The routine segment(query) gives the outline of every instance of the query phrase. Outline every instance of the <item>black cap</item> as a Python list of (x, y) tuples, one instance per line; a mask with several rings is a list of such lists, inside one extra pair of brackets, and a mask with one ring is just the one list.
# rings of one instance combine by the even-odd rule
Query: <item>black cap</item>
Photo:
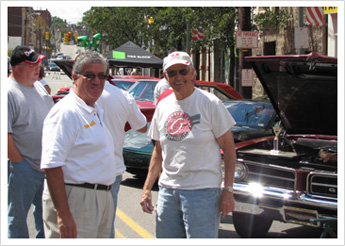
[(27, 46), (18, 46), (13, 50), (10, 62), (11, 65), (14, 66), (22, 62), (24, 62), (28, 64), (32, 64), (35, 65), (42, 61), (41, 60), (45, 58), (45, 55), (41, 55), (37, 54), (34, 50)]

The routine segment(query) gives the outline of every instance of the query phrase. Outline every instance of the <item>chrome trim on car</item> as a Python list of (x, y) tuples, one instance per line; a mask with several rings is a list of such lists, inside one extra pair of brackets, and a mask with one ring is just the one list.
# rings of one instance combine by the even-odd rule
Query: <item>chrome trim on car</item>
[[(265, 216), (271, 219), (287, 222), (302, 224), (308, 223), (305, 221), (294, 221), (286, 220), (284, 211), (286, 207), (292, 208), (298, 210), (302, 210), (308, 208), (308, 210), (313, 211), (317, 214), (316, 218), (330, 217), (332, 212), (337, 211), (337, 200), (335, 199), (331, 200), (326, 197), (309, 196), (303, 192), (301, 192), (283, 189), (268, 187), (262, 187), (261, 193), (252, 189), (251, 184), (242, 184), (234, 183), (235, 207), (235, 211), (238, 212), (248, 213), (252, 214)], [(322, 209), (329, 212), (329, 214), (319, 214), (318, 209)], [(319, 226), (315, 224), (311, 226)]]
[[(313, 171), (308, 174), (307, 179), (307, 193), (311, 195), (320, 196), (324, 196), (337, 197), (337, 174), (335, 173), (323, 172), (317, 172)], [(322, 183), (316, 179), (319, 179), (323, 179), (324, 183)]]
[[(242, 159), (238, 159), (237, 162), (240, 162), (247, 166), (248, 171), (248, 175), (247, 179), (250, 179), (250, 175), (252, 175), (253, 180), (254, 179), (258, 177), (265, 177), (275, 181), (280, 181), (284, 180), (291, 183), (292, 189), (296, 191), (296, 170), (292, 168), (289, 168), (271, 164), (263, 164), (259, 162), (251, 161), (247, 161), (249, 160), (243, 161)], [(256, 167), (261, 169), (261, 172), (253, 172), (255, 171), (250, 169), (251, 166)], [(279, 174), (277, 177), (277, 172), (274, 176), (271, 172), (275, 172), (275, 171), (279, 172)], [(287, 177), (287, 175), (293, 176), (291, 177)], [(278, 187), (281, 188), (283, 187)]]

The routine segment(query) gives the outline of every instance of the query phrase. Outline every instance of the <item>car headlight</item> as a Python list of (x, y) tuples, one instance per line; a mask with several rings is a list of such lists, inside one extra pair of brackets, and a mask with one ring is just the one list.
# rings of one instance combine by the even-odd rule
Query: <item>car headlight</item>
[(235, 181), (239, 181), (243, 180), (247, 177), (248, 173), (248, 169), (247, 169), (246, 165), (240, 162), (236, 162), (235, 171), (234, 177)]

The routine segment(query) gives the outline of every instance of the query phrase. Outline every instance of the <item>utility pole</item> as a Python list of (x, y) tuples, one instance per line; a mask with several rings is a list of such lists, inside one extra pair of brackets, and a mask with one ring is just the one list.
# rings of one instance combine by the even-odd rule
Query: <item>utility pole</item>
[[(303, 11), (304, 7), (299, 7), (298, 11), (299, 9), (298, 15), (299, 13), (298, 22), (298, 26), (301, 27), (299, 28), (304, 27), (303, 18), (304, 18)], [(303, 48), (299, 48), (298, 50), (298, 54), (304, 54), (304, 50)]]
[[(239, 84), (239, 93), (243, 95), (244, 98), (248, 98), (251, 99), (252, 97), (252, 87), (242, 87), (242, 69), (251, 68), (251, 66), (248, 62), (244, 62), (244, 57), (247, 56), (251, 56), (251, 49), (240, 49), (239, 52), (239, 79), (240, 77)], [(251, 31), (251, 7), (240, 7), (238, 8), (239, 18), (239, 31)]]
[(191, 40), (190, 33), (190, 21), (188, 18), (186, 21), (186, 53), (190, 54), (190, 38)]

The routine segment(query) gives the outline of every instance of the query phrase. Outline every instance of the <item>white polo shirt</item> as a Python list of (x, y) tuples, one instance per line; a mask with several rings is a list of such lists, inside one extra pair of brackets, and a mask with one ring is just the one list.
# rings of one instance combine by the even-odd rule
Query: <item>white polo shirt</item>
[(116, 159), (116, 176), (124, 173), (126, 168), (124, 163), (123, 156), (123, 152), (124, 138), (125, 132), (124, 130), (126, 122), (128, 122), (133, 130), (137, 130), (143, 128), (147, 123), (146, 118), (141, 112), (137, 105), (135, 100), (133, 96), (126, 91), (122, 90), (106, 81), (105, 84), (104, 90), (101, 96), (97, 101), (97, 103), (104, 111), (104, 121), (113, 138), (115, 159)]
[(109, 185), (114, 183), (116, 176), (116, 169), (114, 153), (114, 147), (111, 135), (103, 122), (103, 109), (99, 107), (96, 103), (94, 108), (89, 106), (80, 98), (75, 94), (74, 90), (70, 90), (70, 93), (57, 103), (49, 113), (44, 122), (42, 142), (42, 154), (41, 169), (60, 167), (61, 165), (64, 175), (64, 182), (78, 184), (86, 182), (98, 184)]

